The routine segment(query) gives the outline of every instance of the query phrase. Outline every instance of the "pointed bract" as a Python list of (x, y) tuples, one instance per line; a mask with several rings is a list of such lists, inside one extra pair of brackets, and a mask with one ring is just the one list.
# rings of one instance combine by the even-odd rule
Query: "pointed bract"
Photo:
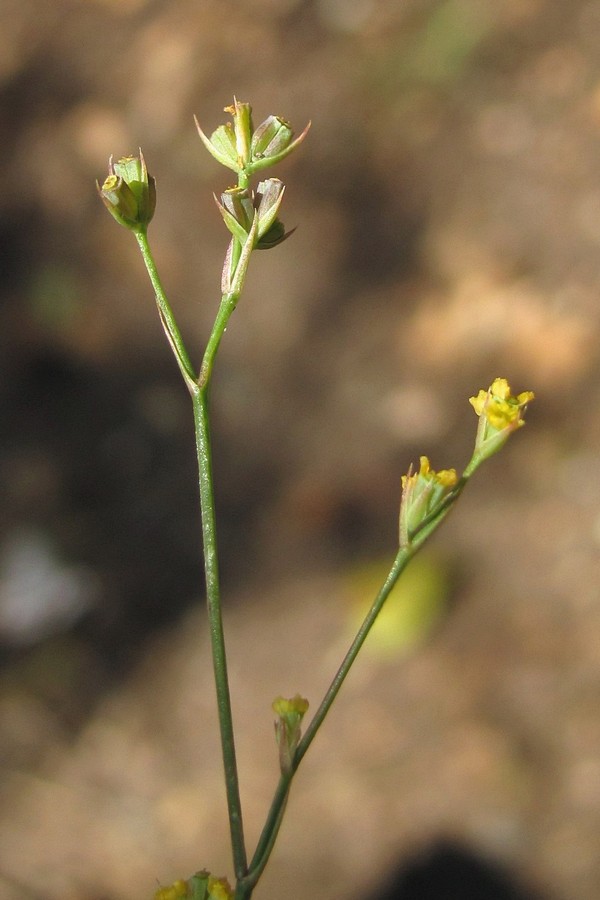
[(281, 149), (269, 154), (261, 157), (253, 158), (248, 168), (248, 174), (254, 174), (263, 170), (281, 161), (295, 150), (302, 142), (305, 138), (311, 126), (310, 120), (301, 134), (294, 140), (287, 144)]
[(194, 117), (195, 123), (199, 134), (206, 148), (217, 161), (236, 172), (238, 172), (239, 168), (234, 130), (230, 123), (219, 126), (212, 134), (209, 139), (201, 128), (198, 120)]

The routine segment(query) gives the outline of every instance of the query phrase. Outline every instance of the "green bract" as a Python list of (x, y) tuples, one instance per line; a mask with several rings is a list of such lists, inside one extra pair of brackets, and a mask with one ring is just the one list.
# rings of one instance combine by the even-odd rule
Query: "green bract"
[(236, 172), (239, 170), (238, 159), (236, 147), (235, 133), (231, 124), (227, 123), (218, 127), (212, 134), (209, 140), (200, 129), (200, 126), (196, 123), (200, 135), (205, 145), (214, 158), (222, 164)]

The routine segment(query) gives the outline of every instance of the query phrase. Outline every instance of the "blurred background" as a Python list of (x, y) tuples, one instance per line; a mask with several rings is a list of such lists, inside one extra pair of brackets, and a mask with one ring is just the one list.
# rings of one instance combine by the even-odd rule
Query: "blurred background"
[(281, 248), (253, 257), (247, 287), (222, 345), (213, 393), (215, 460), (225, 611), (248, 843), (255, 843), (278, 774), (270, 704), (276, 694), (307, 696), (315, 708), (396, 549), (400, 475), (425, 452), (436, 469), (466, 464), (477, 424), (467, 400), (499, 375), (537, 395), (524, 429), (478, 475), (444, 527), (415, 563), (298, 774), (280, 841), (257, 895), (265, 899), (356, 900), (363, 897), (594, 900), (600, 895), (600, 448), (598, 343), (600, 320), (600, 4), (591, 0), (398, 0), (1, 0), (0, 346), (0, 897), (51, 900), (136, 900), (200, 867), (232, 877), (203, 598), (191, 409), (161, 327), (135, 241), (103, 210), (93, 183), (105, 177), (108, 157), (143, 152), (158, 185), (158, 208), (149, 233), (162, 276), (192, 355), (199, 360), (215, 312), (227, 235), (212, 200), (232, 179), (201, 147), (192, 114), (210, 134), (234, 95), (253, 104), (256, 124), (273, 112), (312, 130), (302, 149), (274, 172), (288, 184), (282, 219), (298, 231)]

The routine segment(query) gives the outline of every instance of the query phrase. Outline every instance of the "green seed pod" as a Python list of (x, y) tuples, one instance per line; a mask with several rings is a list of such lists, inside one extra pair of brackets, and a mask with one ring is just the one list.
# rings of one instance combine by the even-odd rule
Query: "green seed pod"
[(111, 157), (109, 161), (109, 174), (101, 187), (97, 182), (98, 192), (103, 202), (115, 220), (128, 229), (135, 231), (144, 230), (152, 219), (156, 204), (156, 187), (154, 178), (148, 174), (141, 149), (139, 157), (124, 157), (114, 164)]
[(270, 178), (262, 181), (258, 184), (255, 199), (259, 221), (258, 226), (258, 231), (259, 241), (270, 230), (276, 219), (282, 201), (285, 188), (284, 184), (277, 178)]
[(247, 189), (235, 187), (222, 192), (220, 201), (215, 196), (215, 200), (228, 229), (238, 241), (243, 243), (251, 229), (255, 211), (251, 192)]
[(292, 140), (293, 132), (289, 123), (279, 117), (271, 115), (258, 126), (252, 137), (251, 146), (251, 156), (252, 160), (262, 159), (266, 157), (270, 157), (286, 149)]

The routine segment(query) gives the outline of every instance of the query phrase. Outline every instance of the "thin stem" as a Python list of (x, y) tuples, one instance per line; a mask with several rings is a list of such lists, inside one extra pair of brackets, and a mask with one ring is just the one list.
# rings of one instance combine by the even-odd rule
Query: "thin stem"
[(223, 296), (203, 360), (201, 375), (197, 378), (158, 274), (145, 231), (135, 233), (155, 294), (161, 322), (186, 384), (192, 397), (198, 466), (208, 616), (217, 702), (234, 868), (238, 881), (247, 874), (247, 863), (231, 707), (224, 636), (221, 609), (212, 467), (208, 396), (214, 358), (229, 318), (237, 302), (238, 295), (228, 294)]
[(293, 777), (329, 711), (370, 631), (399, 577), (430, 534), (444, 519), (460, 495), (468, 479), (464, 475), (453, 489), (421, 524), (418, 530), (412, 535), (410, 545), (400, 548), (384, 582), (363, 621), (324, 697), (308, 726), (296, 749), (291, 770), (281, 774), (269, 812), (255, 851), (250, 863), (247, 877), (240, 883), (236, 892), (236, 900), (248, 900), (267, 863), (275, 842), (282, 820)]
[(433, 532), (438, 528), (449, 513), (458, 499), (465, 487), (474, 469), (468, 471), (471, 466), (471, 461), (457, 482), (449, 492), (429, 514), (423, 518), (418, 527), (409, 533), (410, 545), (414, 554), (426, 541)]
[(160, 279), (148, 241), (146, 232), (143, 230), (134, 232), (149, 276), (154, 290), (157, 305), (162, 324), (184, 379), (190, 390), (196, 379), (194, 368), (187, 351)]
[(363, 621), (332, 682), (297, 747), (294, 759), (294, 769), (297, 769), (325, 718), (384, 604), (395, 585), (400, 575), (416, 551), (409, 547), (400, 549), (384, 582)]
[(247, 900), (249, 899), (267, 864), (276, 841), (284, 816), (292, 780), (297, 766), (286, 772), (281, 774), (264, 827), (247, 875), (236, 883), (235, 900)]
[(225, 779), (233, 860), (236, 879), (238, 883), (247, 875), (247, 860), (243, 830), (243, 824), (236, 756), (220, 597), (209, 419), (208, 397), (215, 357), (230, 317), (237, 304), (241, 292), (258, 228), (258, 219), (255, 214), (253, 225), (246, 241), (241, 248), (229, 292), (224, 293), (203, 358), (199, 377), (191, 390), (193, 400), (200, 490), (208, 613)]
[(230, 293), (223, 295), (211, 334), (208, 341), (202, 362), (198, 382), (200, 389), (203, 390), (208, 387), (212, 375), (212, 371), (216, 354), (230, 317), (238, 301), (238, 295)]
[[(320, 705), (298, 745), (290, 771), (281, 775), (265, 824), (249, 867), (249, 873), (242, 886), (255, 885), (266, 865), (271, 852), (280, 826), (292, 779), (338, 693), (369, 632), (399, 576), (416, 551), (409, 548), (402, 548), (398, 553), (388, 575), (356, 635)], [(235, 900), (244, 900), (251, 894), (241, 893)]]
[(238, 881), (247, 874), (247, 861), (244, 838), (242, 812), (237, 767), (225, 644), (221, 610), (213, 484), (207, 384), (203, 389), (197, 388), (192, 394), (198, 463), (208, 616), (222, 750), (234, 868)]

